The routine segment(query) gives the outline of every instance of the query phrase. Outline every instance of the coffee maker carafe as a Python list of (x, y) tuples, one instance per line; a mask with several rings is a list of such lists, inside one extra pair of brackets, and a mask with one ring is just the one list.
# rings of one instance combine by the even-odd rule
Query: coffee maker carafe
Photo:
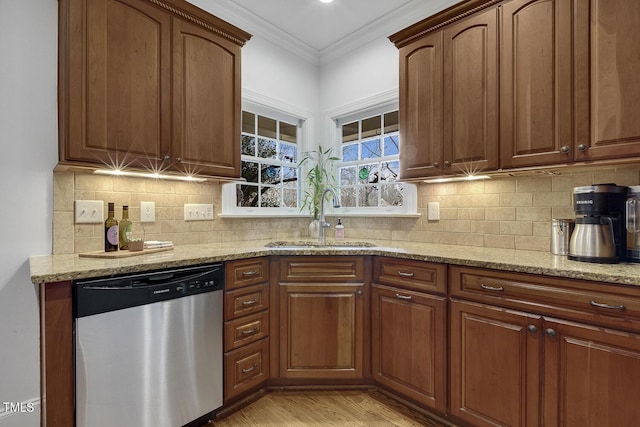
[(627, 246), (627, 261), (640, 262), (640, 186), (630, 186), (628, 198), (626, 205), (627, 209), (626, 214)]
[(597, 184), (592, 186), (575, 187), (573, 193), (574, 210), (576, 214), (575, 227), (571, 237), (568, 258), (572, 260), (599, 263), (615, 263), (625, 260), (627, 251), (626, 212), (626, 207), (628, 187), (611, 184)]

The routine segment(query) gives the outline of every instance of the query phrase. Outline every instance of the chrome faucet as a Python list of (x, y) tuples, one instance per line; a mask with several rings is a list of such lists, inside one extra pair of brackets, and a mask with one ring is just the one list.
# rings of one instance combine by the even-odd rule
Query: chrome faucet
[(330, 227), (330, 224), (325, 221), (324, 205), (325, 199), (326, 194), (330, 192), (333, 196), (333, 208), (339, 208), (340, 206), (338, 198), (334, 190), (330, 188), (326, 188), (323, 192), (321, 197), (320, 212), (320, 217), (319, 226), (318, 237), (320, 244), (325, 244), (325, 229)]

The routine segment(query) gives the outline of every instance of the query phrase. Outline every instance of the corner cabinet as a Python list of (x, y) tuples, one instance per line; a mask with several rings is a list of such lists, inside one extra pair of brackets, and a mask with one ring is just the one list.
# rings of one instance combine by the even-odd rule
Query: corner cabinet
[(346, 256), (303, 256), (299, 257), (283, 257), (280, 261), (279, 293), (280, 297), (280, 378), (318, 381), (329, 380), (361, 380), (367, 375), (365, 351), (369, 341), (365, 332), (368, 328), (369, 284), (365, 277), (365, 261), (364, 257)]
[(373, 264), (372, 307), (372, 377), (379, 385), (413, 401), (444, 414), (446, 410), (446, 308), (447, 304), (446, 291), (446, 265), (380, 257), (376, 257)]
[(182, 0), (60, 0), (59, 7), (59, 159), (61, 165), (100, 166), (228, 177), (238, 177), (240, 173), (240, 60), (241, 48), (250, 35)]

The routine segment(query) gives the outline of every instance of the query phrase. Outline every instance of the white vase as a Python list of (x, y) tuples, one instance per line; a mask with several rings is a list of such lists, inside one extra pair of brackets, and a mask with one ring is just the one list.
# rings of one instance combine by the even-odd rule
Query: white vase
[(318, 238), (319, 232), (319, 220), (313, 219), (309, 224), (309, 237), (313, 239), (314, 238)]

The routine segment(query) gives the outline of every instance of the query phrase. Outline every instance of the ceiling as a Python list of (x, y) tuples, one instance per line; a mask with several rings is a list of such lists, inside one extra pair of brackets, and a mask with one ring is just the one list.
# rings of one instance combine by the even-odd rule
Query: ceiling
[(315, 63), (326, 62), (358, 46), (378, 38), (384, 38), (426, 17), (434, 14), (460, 1), (461, 0), (335, 0), (331, 3), (326, 4), (316, 0), (188, 0), (192, 3), (251, 33), (268, 39)]

